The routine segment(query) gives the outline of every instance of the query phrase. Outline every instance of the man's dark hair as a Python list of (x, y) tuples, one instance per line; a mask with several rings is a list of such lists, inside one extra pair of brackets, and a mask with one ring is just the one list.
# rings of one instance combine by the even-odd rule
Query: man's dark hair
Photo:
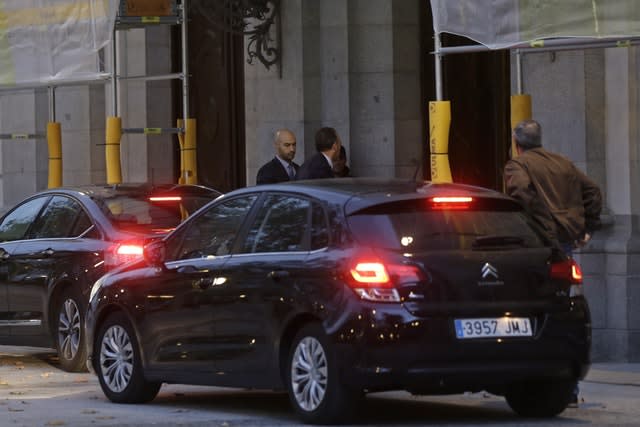
[(347, 161), (346, 160), (346, 150), (344, 146), (345, 145), (341, 145), (340, 150), (339, 159)]
[(541, 126), (536, 120), (524, 120), (517, 124), (513, 131), (514, 133), (516, 144), (525, 150), (535, 148), (541, 146)]
[(315, 139), (316, 151), (321, 152), (329, 150), (337, 140), (337, 134), (335, 129), (330, 127), (323, 127), (316, 132)]

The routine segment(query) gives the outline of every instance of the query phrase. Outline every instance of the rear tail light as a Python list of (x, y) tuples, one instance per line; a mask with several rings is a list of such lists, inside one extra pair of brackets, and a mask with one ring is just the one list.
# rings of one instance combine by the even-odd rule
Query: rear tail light
[(580, 268), (578, 264), (572, 259), (569, 259), (551, 264), (551, 277), (554, 279), (564, 280), (568, 281), (572, 284), (581, 284), (583, 276)]
[(133, 260), (139, 259), (143, 257), (143, 245), (136, 243), (123, 243), (121, 244), (117, 244), (105, 252), (105, 268), (110, 269), (119, 266)]
[(572, 259), (569, 259), (551, 264), (551, 270), (550, 272), (551, 278), (570, 282), (569, 296), (574, 297), (583, 295), (583, 289), (582, 284), (583, 274), (578, 264)]
[(418, 267), (410, 265), (390, 264), (386, 264), (376, 261), (374, 262), (356, 262), (350, 270), (350, 276), (349, 285), (362, 299), (371, 301), (386, 302), (401, 302), (400, 296), (395, 286), (407, 283), (421, 281), (423, 276)]
[(357, 263), (354, 268), (351, 269), (351, 275), (356, 282), (365, 286), (371, 286), (376, 285), (380, 287), (390, 287), (391, 283), (384, 264), (377, 262), (366, 262), (362, 263)]

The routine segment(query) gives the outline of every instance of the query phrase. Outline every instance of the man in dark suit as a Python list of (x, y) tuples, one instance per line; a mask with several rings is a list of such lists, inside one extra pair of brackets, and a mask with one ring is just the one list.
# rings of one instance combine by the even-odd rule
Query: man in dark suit
[(262, 166), (257, 173), (256, 185), (283, 182), (295, 179), (299, 166), (293, 160), (296, 150), (296, 139), (294, 133), (287, 129), (280, 129), (275, 133), (274, 144), (276, 151), (276, 155), (273, 159)]
[(297, 175), (298, 180), (309, 179), (334, 178), (333, 162), (337, 160), (340, 152), (341, 145), (341, 141), (334, 128), (327, 127), (323, 127), (315, 134), (315, 143), (317, 153), (303, 163)]

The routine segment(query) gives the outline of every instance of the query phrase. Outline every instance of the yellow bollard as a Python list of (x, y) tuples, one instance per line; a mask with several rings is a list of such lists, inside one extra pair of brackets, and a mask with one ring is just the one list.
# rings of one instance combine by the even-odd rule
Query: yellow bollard
[(62, 187), (62, 157), (61, 134), (61, 125), (57, 122), (49, 122), (47, 126), (48, 162), (48, 188)]
[(109, 116), (111, 117), (107, 117), (106, 136), (106, 147), (105, 151), (106, 159), (106, 164), (107, 184), (118, 184), (122, 182), (121, 166), (120, 161), (121, 124), (121, 118), (119, 117)]
[(451, 183), (452, 179), (448, 155), (448, 141), (451, 118), (450, 101), (430, 101), (429, 106), (430, 142), (430, 152), (431, 180), (435, 183)]
[[(532, 118), (531, 96), (526, 94), (511, 95), (511, 129), (513, 129), (517, 124), (523, 120), (530, 119)], [(511, 144), (511, 157), (513, 158), (517, 157), (517, 153), (515, 145), (512, 139)]]
[(184, 169), (181, 172), (181, 180), (184, 179), (184, 183), (189, 184), (197, 184), (197, 168), (196, 145), (196, 119), (187, 119), (185, 125), (184, 143), (181, 149), (181, 163)]

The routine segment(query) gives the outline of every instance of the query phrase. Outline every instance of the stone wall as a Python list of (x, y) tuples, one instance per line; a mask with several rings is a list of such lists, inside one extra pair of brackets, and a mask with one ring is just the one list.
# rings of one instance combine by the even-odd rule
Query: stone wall
[(272, 140), (274, 131), (281, 127), (290, 127), (296, 134), (298, 142), (297, 162), (301, 163), (315, 152), (314, 137), (316, 130), (325, 125), (336, 128), (346, 149), (352, 173), (356, 176), (414, 176), (416, 163), (420, 163), (425, 139), (422, 128), (422, 107), (420, 103), (420, 13), (419, 0), (396, 1), (386, 0), (285, 0), (282, 4), (282, 70), (265, 71), (260, 64), (245, 66), (246, 85), (247, 183), (254, 184), (257, 169), (274, 156)]
[(638, 231), (638, 214), (640, 210), (638, 147), (640, 141), (638, 125), (638, 49), (598, 49), (524, 55), (523, 74), (524, 92), (533, 96), (533, 117), (541, 122), (543, 129), (543, 143), (548, 149), (565, 154), (602, 187), (605, 203), (602, 229), (596, 233), (592, 242), (575, 255), (584, 272), (584, 289), (592, 311), (593, 343), (593, 361), (640, 361), (640, 311), (636, 308), (640, 300), (640, 241)]

